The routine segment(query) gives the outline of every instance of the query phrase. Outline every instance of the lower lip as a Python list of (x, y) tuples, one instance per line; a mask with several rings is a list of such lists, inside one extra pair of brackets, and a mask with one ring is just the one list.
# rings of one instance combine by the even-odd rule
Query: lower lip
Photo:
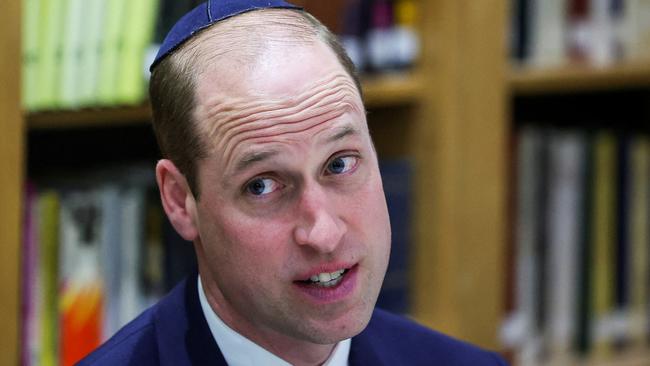
[(353, 292), (356, 286), (357, 264), (355, 266), (349, 269), (343, 276), (342, 280), (337, 285), (330, 287), (323, 287), (296, 282), (294, 284), (298, 290), (309, 297), (313, 301), (320, 303), (330, 303), (340, 301), (344, 299)]

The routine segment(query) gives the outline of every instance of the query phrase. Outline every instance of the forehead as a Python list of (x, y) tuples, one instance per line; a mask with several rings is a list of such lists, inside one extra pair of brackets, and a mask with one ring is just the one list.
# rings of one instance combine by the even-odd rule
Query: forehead
[(236, 152), (255, 143), (272, 141), (290, 136), (305, 139), (315, 134), (340, 125), (342, 115), (346, 115), (345, 119), (356, 125), (357, 130), (367, 131), (362, 102), (353, 80), (344, 70), (333, 51), (321, 41), (315, 41), (310, 44), (270, 44), (258, 53), (258, 57), (248, 65), (225, 69), (218, 67), (209, 68), (197, 82), (197, 104), (195, 115), (201, 136), (205, 137), (204, 142), (228, 163)]

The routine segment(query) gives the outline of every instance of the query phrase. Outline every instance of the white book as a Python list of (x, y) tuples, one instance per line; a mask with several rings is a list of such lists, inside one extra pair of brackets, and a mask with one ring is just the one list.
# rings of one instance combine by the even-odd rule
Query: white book
[(133, 319), (143, 310), (145, 303), (144, 296), (140, 284), (140, 279), (141, 251), (144, 239), (145, 211), (145, 191), (143, 187), (133, 186), (126, 186), (121, 193), (121, 208), (122, 212), (121, 217), (122, 221), (121, 226), (121, 244), (120, 248), (121, 258), (120, 268), (121, 284), (120, 305), (119, 318), (120, 326), (124, 325)]
[(122, 219), (121, 199), (119, 186), (112, 184), (107, 184), (101, 188), (99, 193), (100, 197), (102, 214), (101, 215), (102, 225), (106, 230), (103, 230), (100, 246), (101, 266), (101, 272), (105, 283), (106, 293), (106, 299), (102, 339), (106, 340), (112, 336), (121, 327), (120, 318), (121, 290), (121, 247), (122, 237), (121, 233)]
[(529, 364), (539, 359), (541, 350), (541, 334), (537, 331), (536, 320), (538, 310), (537, 287), (539, 283), (539, 277), (535, 244), (541, 228), (537, 217), (539, 209), (538, 193), (541, 188), (540, 181), (541, 177), (540, 162), (544, 140), (543, 132), (539, 128), (524, 126), (519, 133), (517, 152), (517, 203), (515, 243), (516, 247), (516, 272), (515, 299), (516, 315), (518, 326), (514, 336), (519, 341), (517, 345), (519, 349), (516, 356), (520, 364)]
[(624, 28), (625, 36), (624, 51), (627, 58), (635, 60), (650, 58), (650, 0), (626, 0), (624, 12)]
[(581, 223), (581, 204), (584, 194), (584, 176), (582, 172), (585, 162), (585, 138), (577, 132), (555, 131), (550, 135), (549, 158), (549, 187), (547, 219), (547, 236), (549, 240), (548, 252), (546, 264), (548, 277), (546, 284), (546, 305), (548, 317), (547, 340), (553, 358), (562, 358), (568, 354), (576, 334), (577, 316), (577, 303), (578, 283), (577, 285), (579, 263), (578, 258)]
[(559, 66), (566, 62), (567, 57), (566, 46), (566, 20), (567, 0), (530, 0), (530, 9), (531, 13), (530, 22), (530, 28), (531, 56), (529, 61), (533, 66), (540, 67), (548, 67)]

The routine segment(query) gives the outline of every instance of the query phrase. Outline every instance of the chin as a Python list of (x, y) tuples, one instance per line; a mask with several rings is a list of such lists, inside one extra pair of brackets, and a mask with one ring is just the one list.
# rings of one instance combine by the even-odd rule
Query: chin
[(372, 314), (373, 306), (368, 309), (366, 308), (350, 312), (343, 317), (334, 321), (329, 321), (322, 325), (314, 327), (308, 339), (312, 342), (318, 344), (333, 344), (346, 339), (351, 338), (359, 334), (365, 329), (369, 322)]

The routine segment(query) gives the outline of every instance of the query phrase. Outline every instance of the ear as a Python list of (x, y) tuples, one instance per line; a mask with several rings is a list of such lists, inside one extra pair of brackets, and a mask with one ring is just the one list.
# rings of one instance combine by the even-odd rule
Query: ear
[(160, 192), (161, 199), (163, 207), (171, 223), (175, 229), (185, 240), (192, 241), (198, 236), (198, 227), (196, 221), (196, 201), (183, 174), (178, 169), (173, 162), (167, 159), (161, 159), (156, 166), (156, 177)]

